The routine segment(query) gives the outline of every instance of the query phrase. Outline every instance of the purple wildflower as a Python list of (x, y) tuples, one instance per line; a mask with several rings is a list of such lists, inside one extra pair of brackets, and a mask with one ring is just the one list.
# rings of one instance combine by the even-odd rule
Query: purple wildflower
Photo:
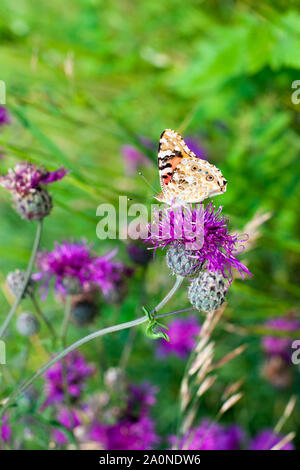
[[(68, 430), (72, 430), (81, 425), (81, 420), (79, 414), (73, 409), (69, 410), (67, 407), (62, 407), (59, 411), (57, 418), (57, 421)], [(60, 429), (56, 429), (53, 434), (53, 437), (57, 445), (60, 446), (66, 445), (68, 443), (68, 439), (65, 433)]]
[(0, 185), (1, 185), (13, 194), (17, 194), (23, 196), (27, 195), (35, 190), (40, 189), (42, 185), (46, 185), (53, 182), (61, 180), (68, 172), (63, 168), (50, 172), (44, 168), (40, 168), (31, 163), (26, 162), (17, 164), (13, 170), (9, 168), (8, 174), (0, 177)]
[(2, 419), (2, 423), (0, 429), (0, 435), (1, 439), (4, 443), (8, 443), (10, 441), (11, 435), (11, 427), (8, 422), (8, 418), (7, 414), (4, 414)]
[[(250, 446), (250, 450), (269, 450), (274, 446), (280, 442), (283, 438), (280, 434), (276, 434), (273, 430), (269, 429), (265, 429), (257, 434), (253, 440)], [(294, 450), (294, 447), (292, 443), (288, 442), (280, 449), (283, 450)]]
[(191, 316), (185, 319), (177, 318), (171, 321), (168, 325), (168, 335), (170, 340), (169, 342), (163, 339), (161, 339), (158, 350), (159, 355), (164, 355), (175, 354), (181, 358), (185, 358), (196, 345), (196, 338), (199, 333), (201, 328), (195, 316)]
[(150, 408), (156, 403), (156, 388), (146, 383), (141, 385), (130, 385), (128, 388), (128, 398), (125, 409), (121, 410), (117, 421), (112, 424), (103, 422), (101, 418), (95, 419), (90, 428), (88, 435), (88, 439), (97, 442), (103, 448), (107, 450), (148, 450), (158, 443), (158, 437), (155, 431), (155, 426), (154, 422), (149, 415)]
[(207, 158), (206, 153), (202, 146), (199, 144), (198, 140), (194, 137), (187, 137), (185, 140), (185, 142), (188, 147), (191, 151), (195, 153), (196, 156), (200, 159), (206, 160)]
[[(131, 145), (124, 145), (122, 148), (122, 152), (124, 159), (124, 163), (126, 172), (129, 176), (136, 174), (137, 170), (140, 166), (150, 166), (151, 162), (149, 158), (136, 147)], [(141, 143), (147, 148), (152, 149), (151, 142), (146, 139), (141, 139)]]
[(241, 240), (239, 236), (230, 234), (228, 229), (229, 219), (221, 214), (222, 208), (217, 209), (210, 203), (205, 209), (202, 204), (197, 204), (194, 210), (190, 204), (188, 207), (170, 208), (159, 210), (154, 213), (154, 222), (149, 228), (150, 234), (146, 241), (152, 243), (156, 249), (165, 247), (169, 245), (181, 244), (190, 252), (193, 259), (195, 259), (195, 266), (202, 265), (209, 271), (218, 272), (225, 278), (232, 279), (232, 269), (237, 269), (242, 278), (251, 274), (247, 267), (238, 260), (235, 255), (240, 252), (240, 243), (247, 239)]
[[(240, 447), (244, 436), (242, 430), (236, 425), (232, 425), (226, 428), (217, 423), (214, 423), (208, 419), (203, 419), (200, 426), (196, 428), (192, 428), (181, 440), (179, 443), (179, 450), (238, 450)], [(178, 446), (178, 437), (172, 436), (170, 440), (172, 445), (176, 447)]]
[[(285, 337), (278, 337), (270, 335), (266, 335), (262, 340), (262, 346), (265, 352), (270, 356), (280, 356), (284, 358), (289, 358), (289, 350), (292, 341), (291, 338)], [(269, 328), (283, 332), (292, 332), (300, 329), (300, 322), (291, 318), (287, 318), (281, 317), (279, 318), (274, 318), (267, 321), (265, 325)]]
[(132, 271), (119, 262), (111, 261), (116, 252), (115, 250), (101, 257), (93, 255), (90, 248), (85, 241), (79, 242), (69, 242), (65, 241), (60, 244), (56, 243), (53, 251), (39, 253), (37, 259), (37, 265), (39, 272), (32, 277), (36, 280), (43, 280), (46, 290), (53, 278), (55, 281), (54, 288), (64, 295), (68, 292), (67, 284), (78, 284), (78, 291), (88, 291), (97, 286), (106, 294), (113, 290), (119, 284), (123, 277), (131, 275)]
[(59, 361), (52, 366), (45, 374), (46, 384), (45, 383), (46, 400), (43, 407), (45, 407), (54, 403), (61, 403), (64, 399), (64, 387), (66, 382), (68, 394), (74, 399), (78, 399), (80, 396), (84, 386), (86, 379), (94, 373), (94, 367), (91, 365), (86, 363), (84, 356), (75, 351), (70, 353), (65, 357), (64, 362)]
[(103, 449), (110, 450), (150, 450), (154, 445), (158, 443), (158, 437), (155, 431), (154, 421), (148, 415), (142, 415), (135, 420), (127, 418), (123, 419), (113, 425), (106, 425), (99, 423), (95, 423), (92, 427), (89, 436), (90, 439), (99, 443)]
[(6, 107), (2, 106), (0, 106), (0, 127), (2, 127), (4, 125), (10, 124), (10, 119), (8, 111)]

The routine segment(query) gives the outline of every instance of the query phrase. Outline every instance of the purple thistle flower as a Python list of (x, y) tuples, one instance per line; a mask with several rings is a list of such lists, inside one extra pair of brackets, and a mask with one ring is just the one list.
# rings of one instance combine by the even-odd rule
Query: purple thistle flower
[(34, 279), (40, 281), (42, 280), (47, 291), (50, 281), (55, 279), (54, 288), (65, 296), (68, 291), (68, 284), (75, 284), (78, 292), (83, 291), (88, 291), (97, 286), (102, 290), (105, 295), (117, 287), (124, 276), (128, 276), (132, 274), (132, 270), (125, 267), (122, 263), (111, 261), (116, 252), (115, 250), (101, 257), (96, 256), (92, 253), (90, 248), (85, 241), (77, 242), (69, 242), (65, 241), (60, 244), (56, 243), (54, 250), (47, 252), (40, 252), (37, 257), (37, 265), (39, 272), (33, 275)]
[(11, 432), (11, 427), (8, 422), (8, 418), (7, 414), (4, 414), (2, 420), (2, 424), (0, 430), (0, 435), (1, 439), (4, 443), (8, 443), (10, 441), (12, 430)]
[(0, 106), (0, 127), (4, 126), (2, 125), (6, 125), (10, 124), (10, 117), (7, 108), (4, 106)]
[(181, 439), (178, 447), (178, 440), (176, 436), (172, 436), (170, 440), (172, 445), (179, 448), (181, 450), (237, 450), (240, 448), (244, 435), (241, 429), (236, 425), (232, 425), (226, 428), (220, 424), (212, 422), (208, 419), (203, 419), (199, 427), (193, 428)]
[(188, 147), (191, 151), (195, 153), (196, 156), (200, 159), (207, 160), (207, 156), (205, 151), (198, 141), (195, 137), (187, 137), (185, 140), (185, 142)]
[[(281, 441), (283, 437), (279, 434), (276, 434), (273, 430), (269, 429), (265, 429), (257, 434), (252, 441), (250, 445), (250, 450), (270, 450), (270, 449)], [(284, 445), (281, 449), (282, 450), (294, 450), (294, 447), (292, 443), (288, 442), (288, 443)]]
[(41, 188), (41, 185), (45, 185), (60, 180), (69, 172), (63, 168), (50, 172), (44, 168), (40, 168), (31, 163), (25, 162), (16, 165), (14, 169), (9, 169), (7, 175), (0, 176), (0, 184), (14, 195), (25, 196), (32, 192)]
[[(81, 425), (81, 419), (78, 413), (73, 409), (69, 409), (66, 407), (62, 407), (59, 411), (57, 418), (57, 421), (68, 430), (72, 430)], [(53, 438), (58, 446), (62, 446), (68, 444), (68, 439), (61, 429), (56, 429), (53, 433)]]
[(43, 406), (44, 407), (48, 406), (54, 403), (61, 403), (64, 399), (64, 387), (66, 382), (68, 394), (74, 399), (78, 399), (80, 396), (84, 386), (85, 381), (94, 373), (94, 368), (91, 364), (87, 364), (83, 355), (75, 351), (70, 353), (65, 357), (64, 362), (60, 361), (51, 366), (44, 376), (46, 381), (45, 386), (46, 400)]
[(168, 335), (170, 340), (169, 342), (161, 338), (158, 349), (158, 354), (162, 356), (173, 354), (177, 355), (181, 358), (185, 358), (196, 345), (196, 338), (199, 333), (201, 328), (195, 316), (191, 316), (185, 319), (177, 318), (171, 321), (168, 325)]
[(235, 255), (239, 253), (241, 248), (240, 243), (247, 239), (242, 239), (237, 235), (230, 234), (228, 229), (229, 219), (221, 214), (223, 208), (216, 209), (211, 203), (205, 209), (201, 203), (193, 209), (192, 205), (180, 207), (175, 209), (169, 208), (157, 210), (154, 214), (154, 223), (149, 227), (150, 235), (145, 241), (150, 242), (154, 245), (154, 249), (163, 248), (169, 245), (181, 244), (190, 254), (195, 261), (194, 267), (205, 264), (205, 268), (209, 271), (218, 272), (225, 278), (232, 279), (232, 269), (237, 269), (244, 280), (245, 274), (252, 275), (246, 266), (237, 259)]
[[(287, 337), (276, 337), (278, 336), (266, 335), (262, 340), (262, 346), (265, 352), (270, 356), (280, 356), (288, 360), (289, 354), (289, 349), (291, 345), (292, 339)], [(274, 318), (267, 321), (265, 325), (269, 328), (283, 332), (292, 332), (300, 329), (300, 321), (290, 318), (279, 317), (281, 318)]]

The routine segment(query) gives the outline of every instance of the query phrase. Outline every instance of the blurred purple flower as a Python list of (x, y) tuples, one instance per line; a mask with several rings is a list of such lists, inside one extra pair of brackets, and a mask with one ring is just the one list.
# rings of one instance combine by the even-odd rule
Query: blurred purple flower
[[(282, 337), (267, 335), (262, 340), (262, 346), (265, 352), (270, 356), (280, 356), (284, 358), (288, 359), (289, 355), (289, 349), (291, 345), (292, 339), (287, 337)], [(300, 321), (290, 318), (281, 317), (271, 319), (264, 324), (271, 329), (277, 330), (281, 332), (292, 332), (300, 329)]]
[(51, 366), (44, 376), (46, 381), (45, 386), (46, 400), (43, 407), (62, 402), (64, 399), (64, 390), (65, 382), (66, 380), (67, 391), (71, 398), (78, 399), (80, 396), (86, 380), (94, 373), (94, 367), (86, 362), (84, 356), (76, 351), (70, 353), (65, 357), (64, 362), (60, 361)]
[(144, 414), (135, 419), (125, 418), (113, 425), (105, 425), (98, 423), (94, 423), (91, 429), (89, 436), (90, 439), (99, 443), (103, 449), (108, 450), (150, 450), (154, 445), (158, 443), (158, 437), (155, 431), (154, 421), (148, 416)]
[(32, 192), (33, 190), (40, 189), (41, 185), (45, 184), (45, 185), (62, 179), (68, 172), (63, 167), (57, 170), (52, 172), (47, 171), (45, 168), (40, 168), (31, 163), (26, 162), (17, 164), (14, 169), (9, 169), (7, 175), (0, 176), (0, 185), (1, 185), (13, 194), (24, 196)]
[(34, 280), (43, 282), (46, 292), (52, 279), (55, 279), (54, 288), (65, 296), (68, 292), (68, 285), (77, 285), (78, 291), (69, 293), (80, 293), (80, 291), (88, 291), (97, 286), (106, 294), (110, 291), (118, 287), (124, 276), (131, 276), (132, 270), (125, 267), (122, 263), (111, 261), (117, 251), (111, 252), (102, 257), (94, 255), (85, 241), (77, 242), (69, 242), (65, 241), (60, 244), (56, 243), (53, 251), (47, 252), (40, 252), (37, 257), (37, 266), (40, 271), (32, 276)]
[[(128, 175), (135, 175), (137, 171), (140, 166), (151, 166), (151, 162), (149, 158), (140, 150), (136, 147), (132, 145), (124, 145), (122, 148), (122, 154), (123, 154), (125, 170)], [(141, 142), (147, 149), (152, 149), (152, 144), (148, 139), (142, 138)]]
[(217, 209), (210, 203), (206, 208), (201, 204), (197, 204), (195, 209), (190, 205), (186, 207), (159, 209), (154, 214), (154, 221), (149, 228), (150, 236), (144, 241), (152, 243), (156, 248), (163, 248), (169, 245), (180, 244), (184, 245), (185, 249), (190, 251), (195, 259), (195, 263), (194, 267), (205, 263), (205, 266), (208, 271), (218, 272), (222, 274), (224, 278), (232, 279), (232, 269), (237, 269), (242, 278), (252, 275), (246, 266), (241, 263), (235, 255), (241, 252), (241, 243), (248, 238), (241, 239), (238, 235), (231, 235), (228, 230), (229, 218), (221, 215), (222, 207)]
[[(270, 450), (270, 449), (281, 441), (283, 437), (281, 435), (274, 433), (274, 431), (270, 429), (265, 429), (257, 434), (255, 438), (253, 439), (251, 444), (250, 446), (250, 450)], [(294, 450), (294, 448), (293, 444), (289, 442), (282, 447), (281, 450)]]
[[(183, 450), (238, 450), (244, 437), (243, 431), (236, 425), (232, 425), (226, 428), (217, 423), (212, 422), (208, 419), (203, 419), (200, 426), (196, 428), (193, 428), (180, 440), (178, 449)], [(178, 440), (176, 436), (172, 436), (170, 440), (172, 445), (176, 447), (178, 446)]]
[[(81, 420), (79, 414), (73, 409), (69, 409), (66, 407), (62, 407), (59, 411), (57, 418), (57, 421), (68, 430), (74, 430), (77, 426), (81, 425)], [(53, 438), (58, 446), (62, 446), (68, 444), (68, 439), (65, 433), (60, 429), (56, 429), (53, 433)]]
[(198, 321), (196, 317), (192, 316), (184, 319), (178, 318), (171, 321), (168, 325), (168, 335), (170, 340), (169, 342), (161, 338), (158, 348), (158, 354), (163, 356), (171, 354), (175, 354), (181, 358), (185, 358), (196, 345), (196, 338), (199, 333), (201, 328)]
[(107, 450), (150, 450), (159, 440), (155, 430), (155, 426), (154, 422), (149, 415), (150, 408), (155, 404), (157, 388), (150, 384), (145, 383), (140, 385), (130, 385), (128, 388), (128, 397), (126, 405), (117, 421), (112, 424), (103, 423), (99, 418), (94, 420), (88, 433), (88, 439), (99, 443), (101, 447)]
[(2, 424), (0, 429), (0, 433), (1, 439), (4, 443), (8, 443), (10, 441), (11, 435), (11, 427), (8, 422), (8, 418), (7, 414), (4, 414), (2, 420)]
[(4, 125), (10, 124), (10, 117), (7, 108), (4, 106), (0, 106), (0, 127), (2, 127)]
[(198, 158), (206, 160), (207, 158), (206, 153), (202, 146), (200, 144), (198, 140), (194, 137), (187, 137), (185, 140), (185, 142), (191, 151), (195, 153), (195, 154)]

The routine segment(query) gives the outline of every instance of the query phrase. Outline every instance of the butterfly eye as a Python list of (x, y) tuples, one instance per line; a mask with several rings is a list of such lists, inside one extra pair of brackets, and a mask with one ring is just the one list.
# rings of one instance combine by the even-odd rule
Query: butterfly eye
[(207, 177), (206, 175), (206, 180), (209, 181), (213, 181), (214, 177), (210, 175), (208, 175)]

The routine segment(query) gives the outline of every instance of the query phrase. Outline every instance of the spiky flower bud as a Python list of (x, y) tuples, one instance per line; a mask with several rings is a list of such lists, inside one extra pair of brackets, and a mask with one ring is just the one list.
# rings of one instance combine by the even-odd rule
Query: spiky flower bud
[(223, 303), (225, 299), (226, 291), (226, 287), (223, 276), (221, 274), (214, 272), (202, 272), (197, 278), (192, 281), (189, 287), (188, 292), (188, 296), (190, 301), (193, 306), (199, 310), (204, 312), (208, 312), (216, 309), (220, 307)]
[[(6, 280), (6, 284), (11, 293), (16, 297), (18, 297), (20, 293), (23, 288), (25, 281), (26, 273), (25, 271), (21, 271), (17, 269), (17, 270), (10, 272), (7, 276)], [(35, 282), (31, 279), (30, 279), (28, 283), (25, 291), (23, 297), (25, 297), (29, 296), (33, 294)]]
[(71, 313), (72, 318), (77, 326), (83, 326), (88, 324), (92, 322), (98, 312), (98, 308), (96, 304), (93, 300), (85, 299), (77, 301), (73, 304), (72, 308)]
[(21, 335), (30, 337), (38, 332), (40, 328), (40, 324), (37, 318), (32, 314), (28, 312), (24, 312), (18, 317), (16, 325), (18, 331)]
[(178, 244), (172, 245), (168, 248), (166, 256), (166, 261), (169, 268), (172, 272), (172, 274), (192, 278), (201, 272), (203, 264), (199, 262), (199, 261), (191, 250), (186, 250), (184, 244)]
[(62, 286), (68, 295), (77, 295), (82, 293), (82, 286), (79, 279), (77, 277), (73, 276), (66, 275), (62, 280)]
[(16, 211), (23, 219), (32, 220), (41, 220), (51, 212), (52, 206), (52, 199), (47, 190), (43, 189), (34, 189), (29, 193), (25, 195), (17, 194), (13, 195), (13, 199), (14, 205)]
[(152, 251), (147, 249), (147, 245), (144, 243), (140, 242), (136, 241), (138, 242), (132, 242), (128, 245), (127, 250), (129, 256), (132, 261), (137, 264), (142, 266), (146, 266), (153, 257), (153, 253)]

